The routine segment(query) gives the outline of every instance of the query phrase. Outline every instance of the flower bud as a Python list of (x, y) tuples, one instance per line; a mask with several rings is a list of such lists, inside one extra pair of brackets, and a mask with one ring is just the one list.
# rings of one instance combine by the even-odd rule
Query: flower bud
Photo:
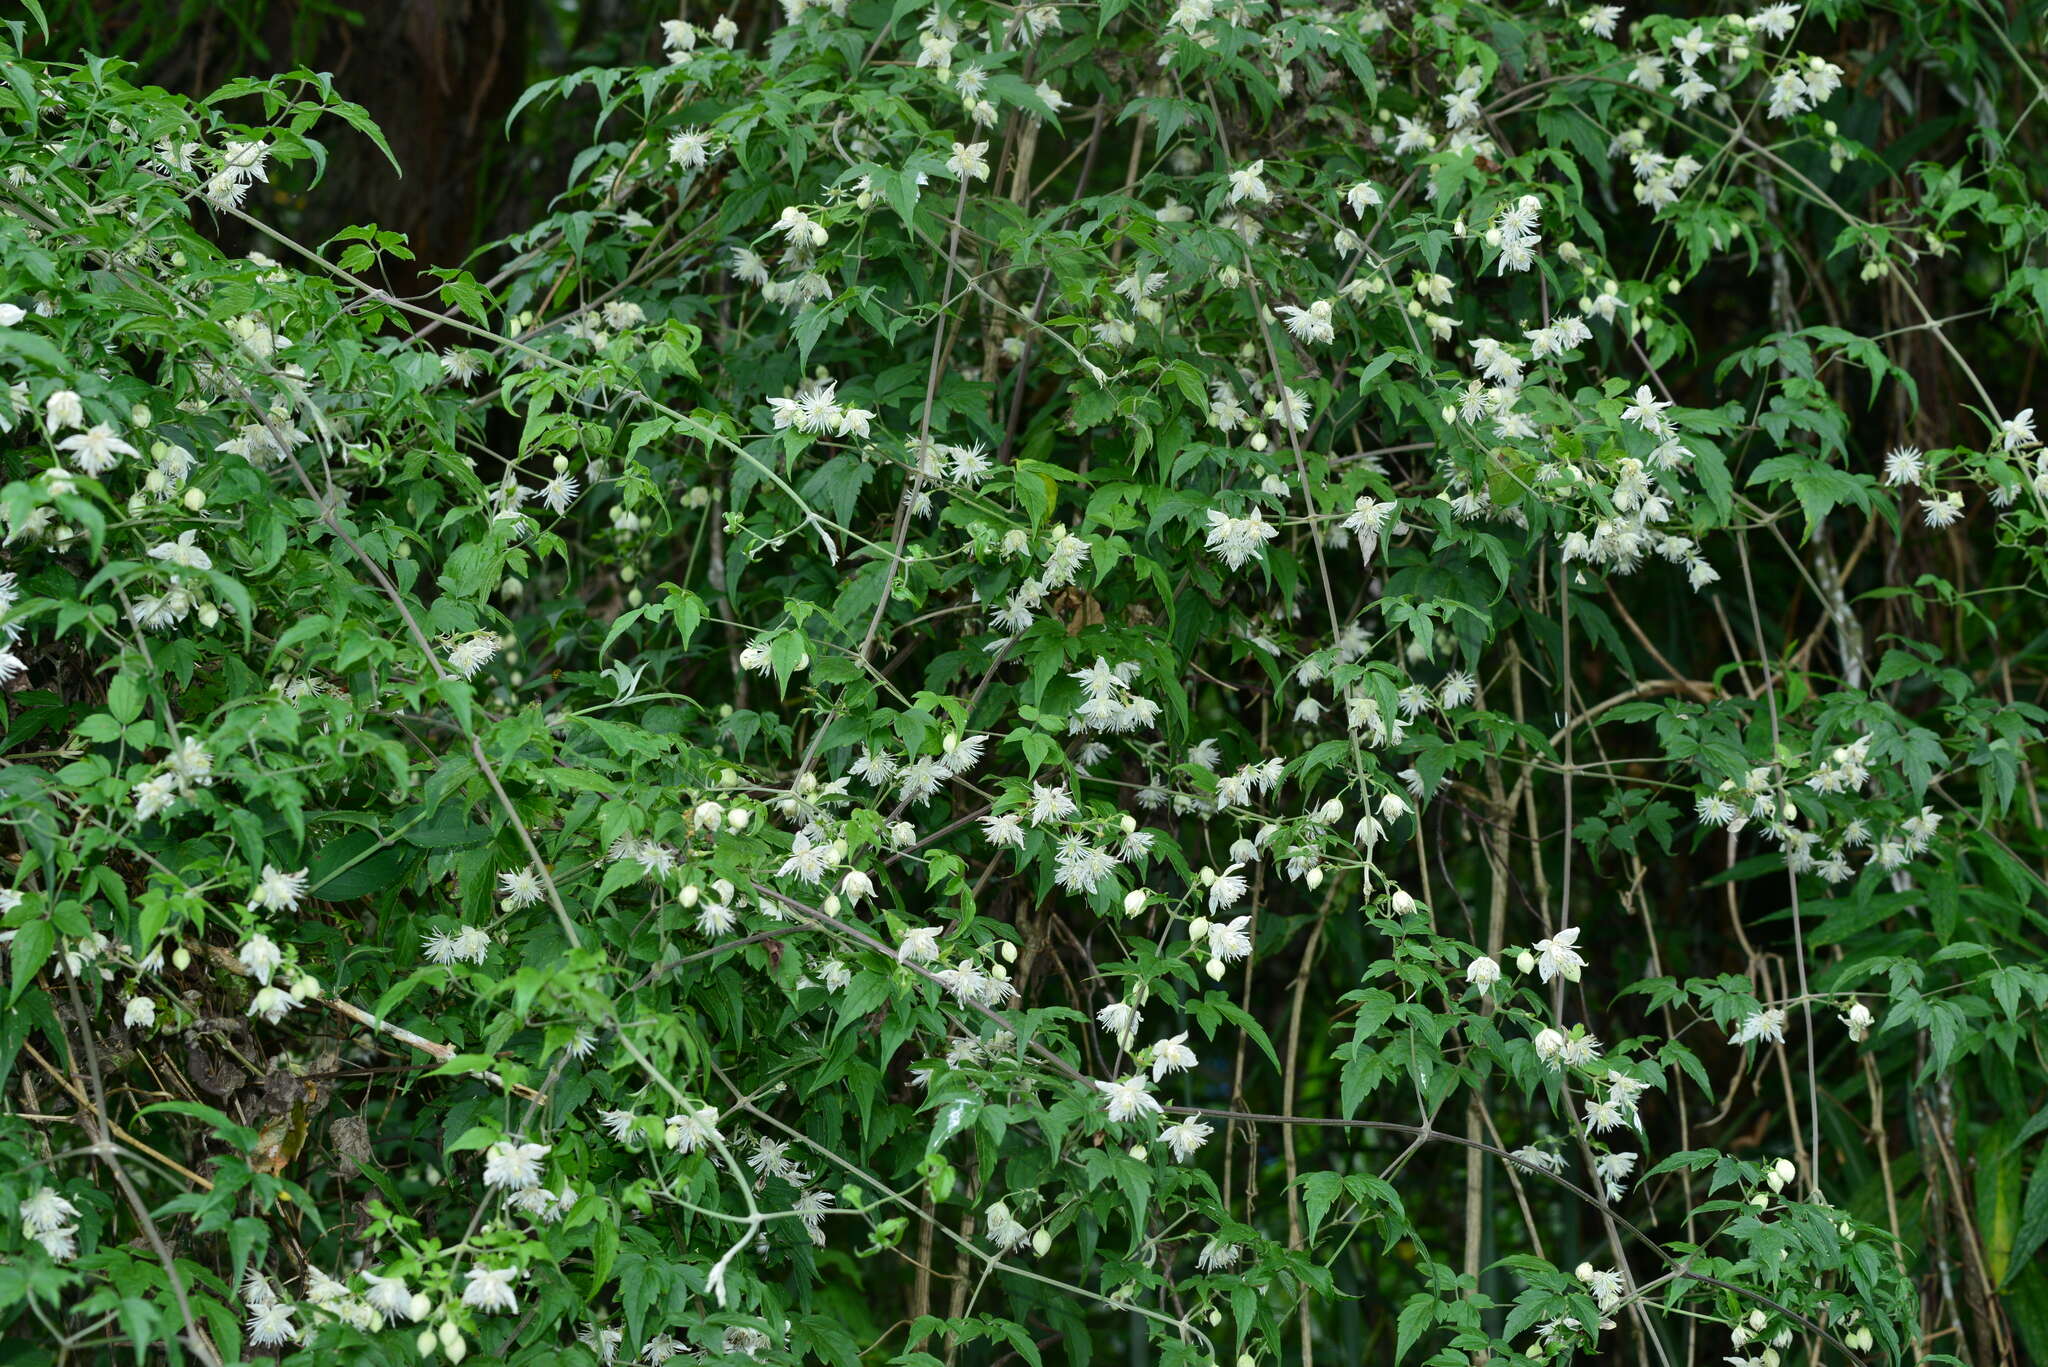
[(751, 822), (751, 810), (744, 808), (735, 807), (729, 810), (726, 815), (726, 823), (729, 829), (735, 832), (740, 832), (745, 830)]
[(171, 956), (171, 962), (176, 969), (182, 972), (189, 968), (191, 961), (191, 955), (188, 949), (181, 945), (174, 950)]
[(694, 908), (698, 903), (701, 897), (701, 890), (696, 884), (684, 885), (679, 895), (684, 909)]
[(1753, 1309), (1748, 1318), (1749, 1327), (1754, 1332), (1761, 1332), (1768, 1326), (1768, 1317), (1762, 1309)]
[(1143, 1143), (1132, 1146), (1128, 1151), (1129, 1156), (1135, 1160), (1141, 1162), (1147, 1161), (1149, 1154)]
[(1189, 923), (1188, 931), (1191, 941), (1198, 942), (1205, 939), (1211, 924), (1207, 918), (1198, 916)]
[(1516, 961), (1517, 970), (1521, 973), (1526, 974), (1534, 971), (1536, 967), (1536, 962), (1532, 953), (1527, 950), (1521, 950), (1517, 956)]
[(1052, 1245), (1052, 1239), (1048, 1231), (1042, 1228), (1034, 1232), (1031, 1242), (1034, 1253), (1039, 1256), (1043, 1256), (1048, 1253)]
[(1205, 966), (1205, 971), (1212, 981), (1221, 981), (1225, 974), (1225, 966), (1222, 960), (1218, 958), (1210, 958)]
[(840, 899), (837, 893), (827, 895), (822, 904), (820, 909), (827, 917), (837, 917), (841, 909)]
[(1312, 891), (1320, 888), (1324, 880), (1324, 873), (1322, 868), (1318, 866), (1310, 869), (1306, 874), (1304, 880), (1306, 887)]
[(408, 1308), (408, 1312), (411, 1318), (416, 1321), (423, 1319), (430, 1313), (432, 1306), (431, 1300), (424, 1292), (413, 1294)]
[(1132, 889), (1123, 900), (1123, 909), (1127, 915), (1135, 915), (1143, 909), (1147, 898), (1146, 890), (1140, 889)]
[(1000, 952), (1006, 963), (1015, 964), (1018, 958), (1018, 952), (1014, 943), (1009, 941), (1001, 941), (1000, 946)]
[(1121, 819), (1119, 824), (1121, 832), (1126, 835), (1134, 834), (1138, 828), (1137, 820), (1126, 813)]
[(203, 509), (206, 503), (206, 494), (196, 487), (187, 489), (182, 498), (183, 505), (187, 510), (195, 513)]
[(421, 1330), (415, 1342), (416, 1350), (422, 1357), (432, 1357), (436, 1351), (437, 1343), (435, 1334), (432, 1329)]

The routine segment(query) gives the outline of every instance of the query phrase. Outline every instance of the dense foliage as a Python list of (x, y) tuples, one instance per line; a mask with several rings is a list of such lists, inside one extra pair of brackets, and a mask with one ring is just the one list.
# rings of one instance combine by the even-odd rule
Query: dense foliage
[(1096, 1363), (1623, 1361), (2048, 1361), (2048, 963), (2040, 750), (2048, 458), (2028, 402), (2048, 294), (2036, 33), (1977, 1), (1634, 10), (1573, 4), (783, 0), (781, 10), (649, 15), (614, 64), (546, 74), (511, 113), (573, 154), (523, 160), (528, 218), (465, 266), (424, 262), (388, 227), (302, 232), (331, 159), (379, 157), (384, 134), (336, 80), (304, 68), (184, 96), (107, 53), (65, 51), (34, 5), (0, 53), (0, 574), (6, 1003), (0, 1051), (0, 1361)]

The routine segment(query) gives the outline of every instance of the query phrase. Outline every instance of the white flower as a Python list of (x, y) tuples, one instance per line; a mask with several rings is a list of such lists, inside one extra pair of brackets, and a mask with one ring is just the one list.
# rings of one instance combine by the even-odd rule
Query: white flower
[(1782, 39), (1790, 33), (1794, 25), (1798, 10), (1797, 5), (1790, 3), (1775, 3), (1760, 10), (1749, 19), (1750, 26), (1776, 39)]
[(1215, 878), (1208, 891), (1208, 904), (1211, 910), (1229, 909), (1242, 899), (1248, 888), (1248, 881), (1238, 870), (1243, 866), (1234, 862)]
[(719, 1112), (715, 1106), (705, 1105), (698, 1107), (687, 1107), (682, 1111), (669, 1117), (666, 1123), (664, 1138), (669, 1147), (686, 1154), (695, 1152), (702, 1147), (714, 1147), (724, 1139), (717, 1127)]
[(1251, 920), (1249, 915), (1235, 917), (1229, 922), (1213, 924), (1208, 928), (1207, 937), (1212, 957), (1227, 963), (1245, 958), (1251, 953), (1252, 945), (1247, 929)]
[(1198, 1269), (1205, 1272), (1226, 1271), (1235, 1266), (1242, 1255), (1242, 1247), (1234, 1243), (1224, 1243), (1211, 1239), (1205, 1243), (1197, 1258)]
[(1213, 1127), (1193, 1117), (1188, 1117), (1176, 1124), (1167, 1127), (1161, 1131), (1160, 1140), (1166, 1144), (1178, 1162), (1186, 1162), (1205, 1145), (1213, 1132)]
[(1045, 786), (1034, 783), (1030, 820), (1033, 826), (1051, 821), (1073, 816), (1079, 809), (1064, 785)]
[(251, 1016), (259, 1016), (269, 1023), (275, 1024), (298, 1005), (298, 999), (290, 992), (278, 986), (264, 986), (257, 991), (250, 1003), (246, 1013)]
[(79, 1213), (76, 1207), (52, 1188), (42, 1185), (28, 1200), (22, 1203), (19, 1211), (24, 1231), (32, 1235), (53, 1231), (76, 1220)]
[(1731, 1043), (1738, 1046), (1761, 1040), (1777, 1043), (1783, 1043), (1788, 1014), (1780, 1008), (1769, 1008), (1748, 1014), (1731, 1036)]
[(467, 1283), (461, 1299), (463, 1304), (485, 1312), (497, 1311), (514, 1312), (517, 1308), (512, 1285), (521, 1273), (517, 1267), (490, 1268), (477, 1266), (471, 1268), (467, 1275)]
[(75, 392), (68, 390), (58, 390), (49, 395), (45, 401), (45, 430), (48, 435), (65, 428), (81, 428), (85, 426), (85, 416), (80, 398)]
[(1115, 1082), (1095, 1081), (1094, 1086), (1105, 1099), (1108, 1119), (1113, 1123), (1120, 1123), (1140, 1116), (1160, 1113), (1162, 1108), (1159, 1102), (1151, 1096), (1147, 1082), (1142, 1075), (1134, 1075)]
[(487, 1151), (482, 1179), (486, 1188), (501, 1188), (512, 1191), (529, 1190), (539, 1185), (541, 1174), (541, 1161), (550, 1150), (549, 1146), (535, 1143), (521, 1143), (505, 1140), (492, 1145)]
[(704, 130), (695, 128), (679, 131), (670, 138), (667, 145), (667, 155), (672, 164), (685, 170), (696, 170), (706, 166), (712, 152), (712, 136)]
[(123, 1022), (125, 1027), (149, 1029), (154, 1025), (156, 1018), (156, 1004), (150, 996), (139, 996), (129, 999), (124, 1010)]
[(1885, 481), (1888, 485), (1919, 484), (1925, 471), (1925, 461), (1921, 451), (1914, 447), (1898, 447), (1889, 452), (1885, 459)]
[(487, 631), (477, 633), (453, 646), (448, 652), (448, 660), (451, 667), (465, 679), (471, 678), (499, 652), (502, 642), (496, 634)]
[(301, 1330), (291, 1321), (292, 1306), (281, 1302), (272, 1302), (253, 1307), (247, 1322), (251, 1346), (269, 1347), (299, 1340)]
[(498, 885), (501, 896), (514, 908), (522, 908), (534, 905), (543, 899), (545, 891), (542, 881), (533, 868), (528, 867), (499, 874)]
[(1580, 933), (1577, 927), (1563, 927), (1551, 938), (1539, 941), (1535, 945), (1538, 969), (1542, 981), (1546, 984), (1561, 973), (1568, 982), (1577, 982), (1586, 961), (1574, 950)]
[(1623, 420), (1634, 423), (1654, 435), (1664, 435), (1672, 431), (1672, 425), (1663, 412), (1673, 406), (1671, 402), (1658, 400), (1648, 385), (1642, 385), (1632, 397), (1632, 402), (1621, 412)]
[(2028, 407), (2011, 418), (2000, 422), (2000, 435), (2003, 448), (2007, 451), (2013, 451), (2025, 446), (2030, 446), (2038, 444), (2034, 423), (2034, 409)]
[(1101, 1008), (1096, 1014), (1096, 1018), (1101, 1027), (1117, 1039), (1121, 1047), (1128, 1050), (1141, 1019), (1141, 1013), (1138, 1007), (1124, 1002), (1112, 1002)]
[[(260, 983), (267, 986), (283, 959), (282, 951), (266, 935), (259, 932), (248, 939), (239, 950), (238, 957), (241, 966)], [(277, 871), (266, 866), (266, 878)], [(273, 910), (281, 908), (272, 905)]]
[[(166, 773), (153, 776), (135, 785), (130, 792), (135, 801), (134, 816), (139, 823), (149, 821), (172, 806), (178, 793), (178, 785), (175, 775)], [(11, 660), (15, 658), (10, 654), (0, 655), (0, 660)], [(6, 672), (0, 669), (0, 676)]]
[(984, 1213), (987, 1236), (1001, 1251), (1008, 1251), (1028, 1242), (1031, 1231), (1014, 1217), (1003, 1202), (995, 1202)]
[(791, 853), (779, 868), (778, 876), (795, 878), (808, 885), (820, 883), (831, 864), (831, 846), (824, 844), (814, 844), (806, 834), (800, 832), (794, 838)]
[(938, 958), (938, 939), (942, 932), (942, 927), (921, 927), (908, 929), (903, 933), (896, 955), (899, 962), (932, 962)]
[(1197, 1057), (1186, 1044), (1187, 1031), (1175, 1036), (1157, 1041), (1151, 1048), (1151, 1065), (1153, 1081), (1160, 1081), (1169, 1073), (1191, 1069), (1197, 1065)]
[(389, 1277), (367, 1271), (362, 1274), (370, 1287), (364, 1299), (389, 1320), (419, 1318), (412, 1312), (413, 1294), (401, 1277)]
[(1482, 955), (1471, 961), (1466, 970), (1465, 975), (1468, 984), (1474, 987), (1484, 996), (1501, 978), (1502, 971), (1498, 963), (1491, 957)]
[(1284, 317), (1286, 327), (1294, 337), (1311, 344), (1328, 344), (1335, 338), (1331, 302), (1317, 299), (1305, 308), (1289, 305), (1279, 305), (1275, 311)]
[(1623, 1294), (1623, 1283), (1618, 1272), (1611, 1270), (1596, 1270), (1582, 1265), (1578, 1272), (1578, 1279), (1587, 1286), (1589, 1292), (1602, 1312), (1607, 1313), (1617, 1308), (1621, 1302)]
[(425, 957), (431, 962), (444, 965), (460, 962), (482, 963), (487, 956), (490, 945), (489, 935), (480, 929), (463, 925), (452, 935), (445, 931), (435, 930), (422, 937)]
[(107, 424), (101, 423), (58, 442), (59, 449), (71, 454), (80, 470), (95, 477), (113, 468), (123, 455), (132, 456), (137, 454), (134, 448), (119, 438)]
[(1852, 1041), (1860, 1043), (1867, 1038), (1874, 1022), (1874, 1017), (1869, 1008), (1859, 1001), (1851, 1004), (1846, 1014), (1839, 1018), (1841, 1022), (1846, 1028)]
[(1263, 180), (1264, 160), (1255, 160), (1245, 167), (1231, 171), (1228, 177), (1230, 187), (1227, 198), (1227, 203), (1249, 202), (1255, 204), (1266, 204), (1273, 198), (1272, 191)]
[(299, 898), (305, 897), (305, 868), (289, 874), (273, 865), (264, 865), (260, 879), (256, 879), (256, 892), (250, 893), (250, 901), (268, 912), (290, 912), (299, 906)]
[(1265, 522), (1260, 511), (1256, 508), (1244, 517), (1233, 517), (1213, 507), (1207, 511), (1208, 528), (1205, 540), (1207, 549), (1214, 553), (1231, 569), (1240, 569), (1248, 560), (1260, 558), (1265, 543), (1278, 537), (1278, 529)]
[(952, 143), (952, 151), (945, 164), (946, 170), (961, 180), (987, 180), (990, 174), (990, 166), (986, 156), (989, 146), (987, 141), (965, 144), (956, 141)]
[(566, 474), (557, 474), (541, 486), (540, 495), (542, 503), (557, 516), (563, 515), (580, 494), (580, 486), (576, 477)]

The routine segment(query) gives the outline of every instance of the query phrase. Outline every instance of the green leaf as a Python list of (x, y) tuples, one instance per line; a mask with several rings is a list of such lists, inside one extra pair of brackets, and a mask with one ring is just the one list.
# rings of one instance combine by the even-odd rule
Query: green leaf
[(57, 939), (55, 925), (46, 917), (40, 917), (23, 925), (16, 931), (11, 945), (12, 979), (11, 1001), (18, 1000), (32, 983), (36, 975), (52, 955)]

